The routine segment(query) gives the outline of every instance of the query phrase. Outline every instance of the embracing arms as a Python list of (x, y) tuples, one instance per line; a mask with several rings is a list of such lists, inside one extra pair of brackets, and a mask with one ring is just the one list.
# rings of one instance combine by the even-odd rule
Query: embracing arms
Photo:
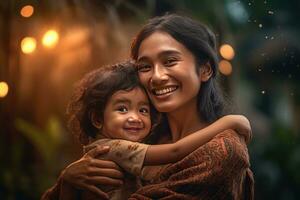
[(97, 186), (100, 185), (100, 186), (107, 185), (118, 187), (122, 184), (123, 175), (119, 167), (115, 163), (111, 161), (102, 160), (95, 158), (98, 156), (106, 153), (110, 150), (106, 147), (102, 147), (100, 146), (93, 149), (88, 152), (80, 159), (72, 163), (64, 169), (59, 178), (56, 184), (45, 192), (41, 198), (41, 200), (59, 200), (57, 199), (70, 200), (75, 198), (72, 195), (76, 194), (76, 189), (79, 189), (89, 191), (93, 193), (102, 199), (108, 199), (108, 195)]
[(139, 199), (180, 199), (184, 200), (195, 199), (232, 199), (237, 200), (241, 199), (250, 200), (254, 200), (254, 180), (251, 170), (249, 169), (250, 165), (248, 151), (244, 139), (233, 130), (226, 130), (215, 137), (210, 141), (193, 152), (181, 160), (164, 168), (155, 178), (154, 182), (141, 188), (129, 198), (130, 200)]
[(158, 165), (176, 162), (180, 160), (201, 146), (208, 142), (214, 137), (218, 134), (228, 129), (233, 129), (237, 131), (240, 135), (244, 136), (245, 140), (248, 141), (251, 136), (251, 129), (250, 124), (247, 118), (243, 116), (239, 115), (228, 115), (221, 118), (215, 122), (203, 129), (197, 131), (181, 139), (174, 143), (169, 144), (155, 145), (150, 145), (147, 150), (144, 161), (144, 165)]

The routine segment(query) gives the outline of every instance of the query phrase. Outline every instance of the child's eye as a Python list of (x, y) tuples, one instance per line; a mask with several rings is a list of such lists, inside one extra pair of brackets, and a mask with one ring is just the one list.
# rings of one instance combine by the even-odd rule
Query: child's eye
[(149, 109), (147, 108), (140, 108), (139, 112), (143, 113), (144, 114), (148, 114), (149, 113)]
[(124, 113), (128, 111), (128, 110), (125, 106), (121, 106), (117, 108), (117, 112), (118, 110), (119, 112)]
[(137, 66), (138, 72), (148, 72), (151, 68), (151, 66), (149, 64), (145, 63), (139, 63)]

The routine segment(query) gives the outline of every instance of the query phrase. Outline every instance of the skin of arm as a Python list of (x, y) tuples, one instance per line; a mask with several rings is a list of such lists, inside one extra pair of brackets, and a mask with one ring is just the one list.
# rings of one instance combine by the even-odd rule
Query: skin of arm
[(228, 129), (233, 129), (237, 131), (241, 135), (245, 137), (245, 141), (249, 141), (251, 137), (251, 129), (249, 121), (247, 118), (241, 115), (226, 115), (218, 120), (212, 124), (203, 129), (197, 131), (181, 139), (176, 142), (171, 144), (151, 145), (148, 147), (144, 161), (144, 165), (158, 165), (177, 162), (201, 146), (205, 144), (218, 134)]

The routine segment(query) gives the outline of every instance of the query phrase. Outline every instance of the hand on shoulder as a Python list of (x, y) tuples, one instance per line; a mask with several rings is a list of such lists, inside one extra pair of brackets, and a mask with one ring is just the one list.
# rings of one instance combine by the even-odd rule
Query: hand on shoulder
[(223, 122), (230, 124), (231, 127), (236, 131), (239, 136), (243, 138), (246, 143), (248, 143), (251, 141), (252, 137), (252, 133), (251, 126), (249, 121), (245, 116), (241, 115), (227, 115), (223, 117), (220, 119), (225, 121)]

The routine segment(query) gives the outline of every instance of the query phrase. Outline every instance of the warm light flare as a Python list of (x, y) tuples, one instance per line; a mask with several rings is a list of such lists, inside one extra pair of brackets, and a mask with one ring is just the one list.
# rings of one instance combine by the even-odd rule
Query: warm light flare
[(27, 5), (23, 7), (22, 8), (20, 11), (21, 16), (28, 18), (28, 17), (32, 16), (32, 15), (34, 12), (34, 7), (30, 5)]
[(28, 54), (29, 54), (35, 51), (36, 47), (36, 42), (35, 38), (31, 37), (25, 37), (21, 42), (21, 49), (23, 53)]
[(44, 35), (42, 40), (42, 44), (46, 47), (51, 48), (55, 47), (59, 39), (59, 37), (58, 33), (54, 30), (51, 30), (47, 31)]
[(7, 83), (5, 82), (0, 82), (0, 98), (4, 98), (8, 93), (9, 88)]
[(227, 75), (227, 76), (231, 74), (232, 72), (232, 66), (230, 62), (226, 60), (221, 60), (219, 63), (219, 70), (223, 75)]
[(220, 53), (223, 58), (228, 60), (232, 60), (234, 58), (235, 54), (234, 49), (228, 44), (223, 44), (220, 48)]

